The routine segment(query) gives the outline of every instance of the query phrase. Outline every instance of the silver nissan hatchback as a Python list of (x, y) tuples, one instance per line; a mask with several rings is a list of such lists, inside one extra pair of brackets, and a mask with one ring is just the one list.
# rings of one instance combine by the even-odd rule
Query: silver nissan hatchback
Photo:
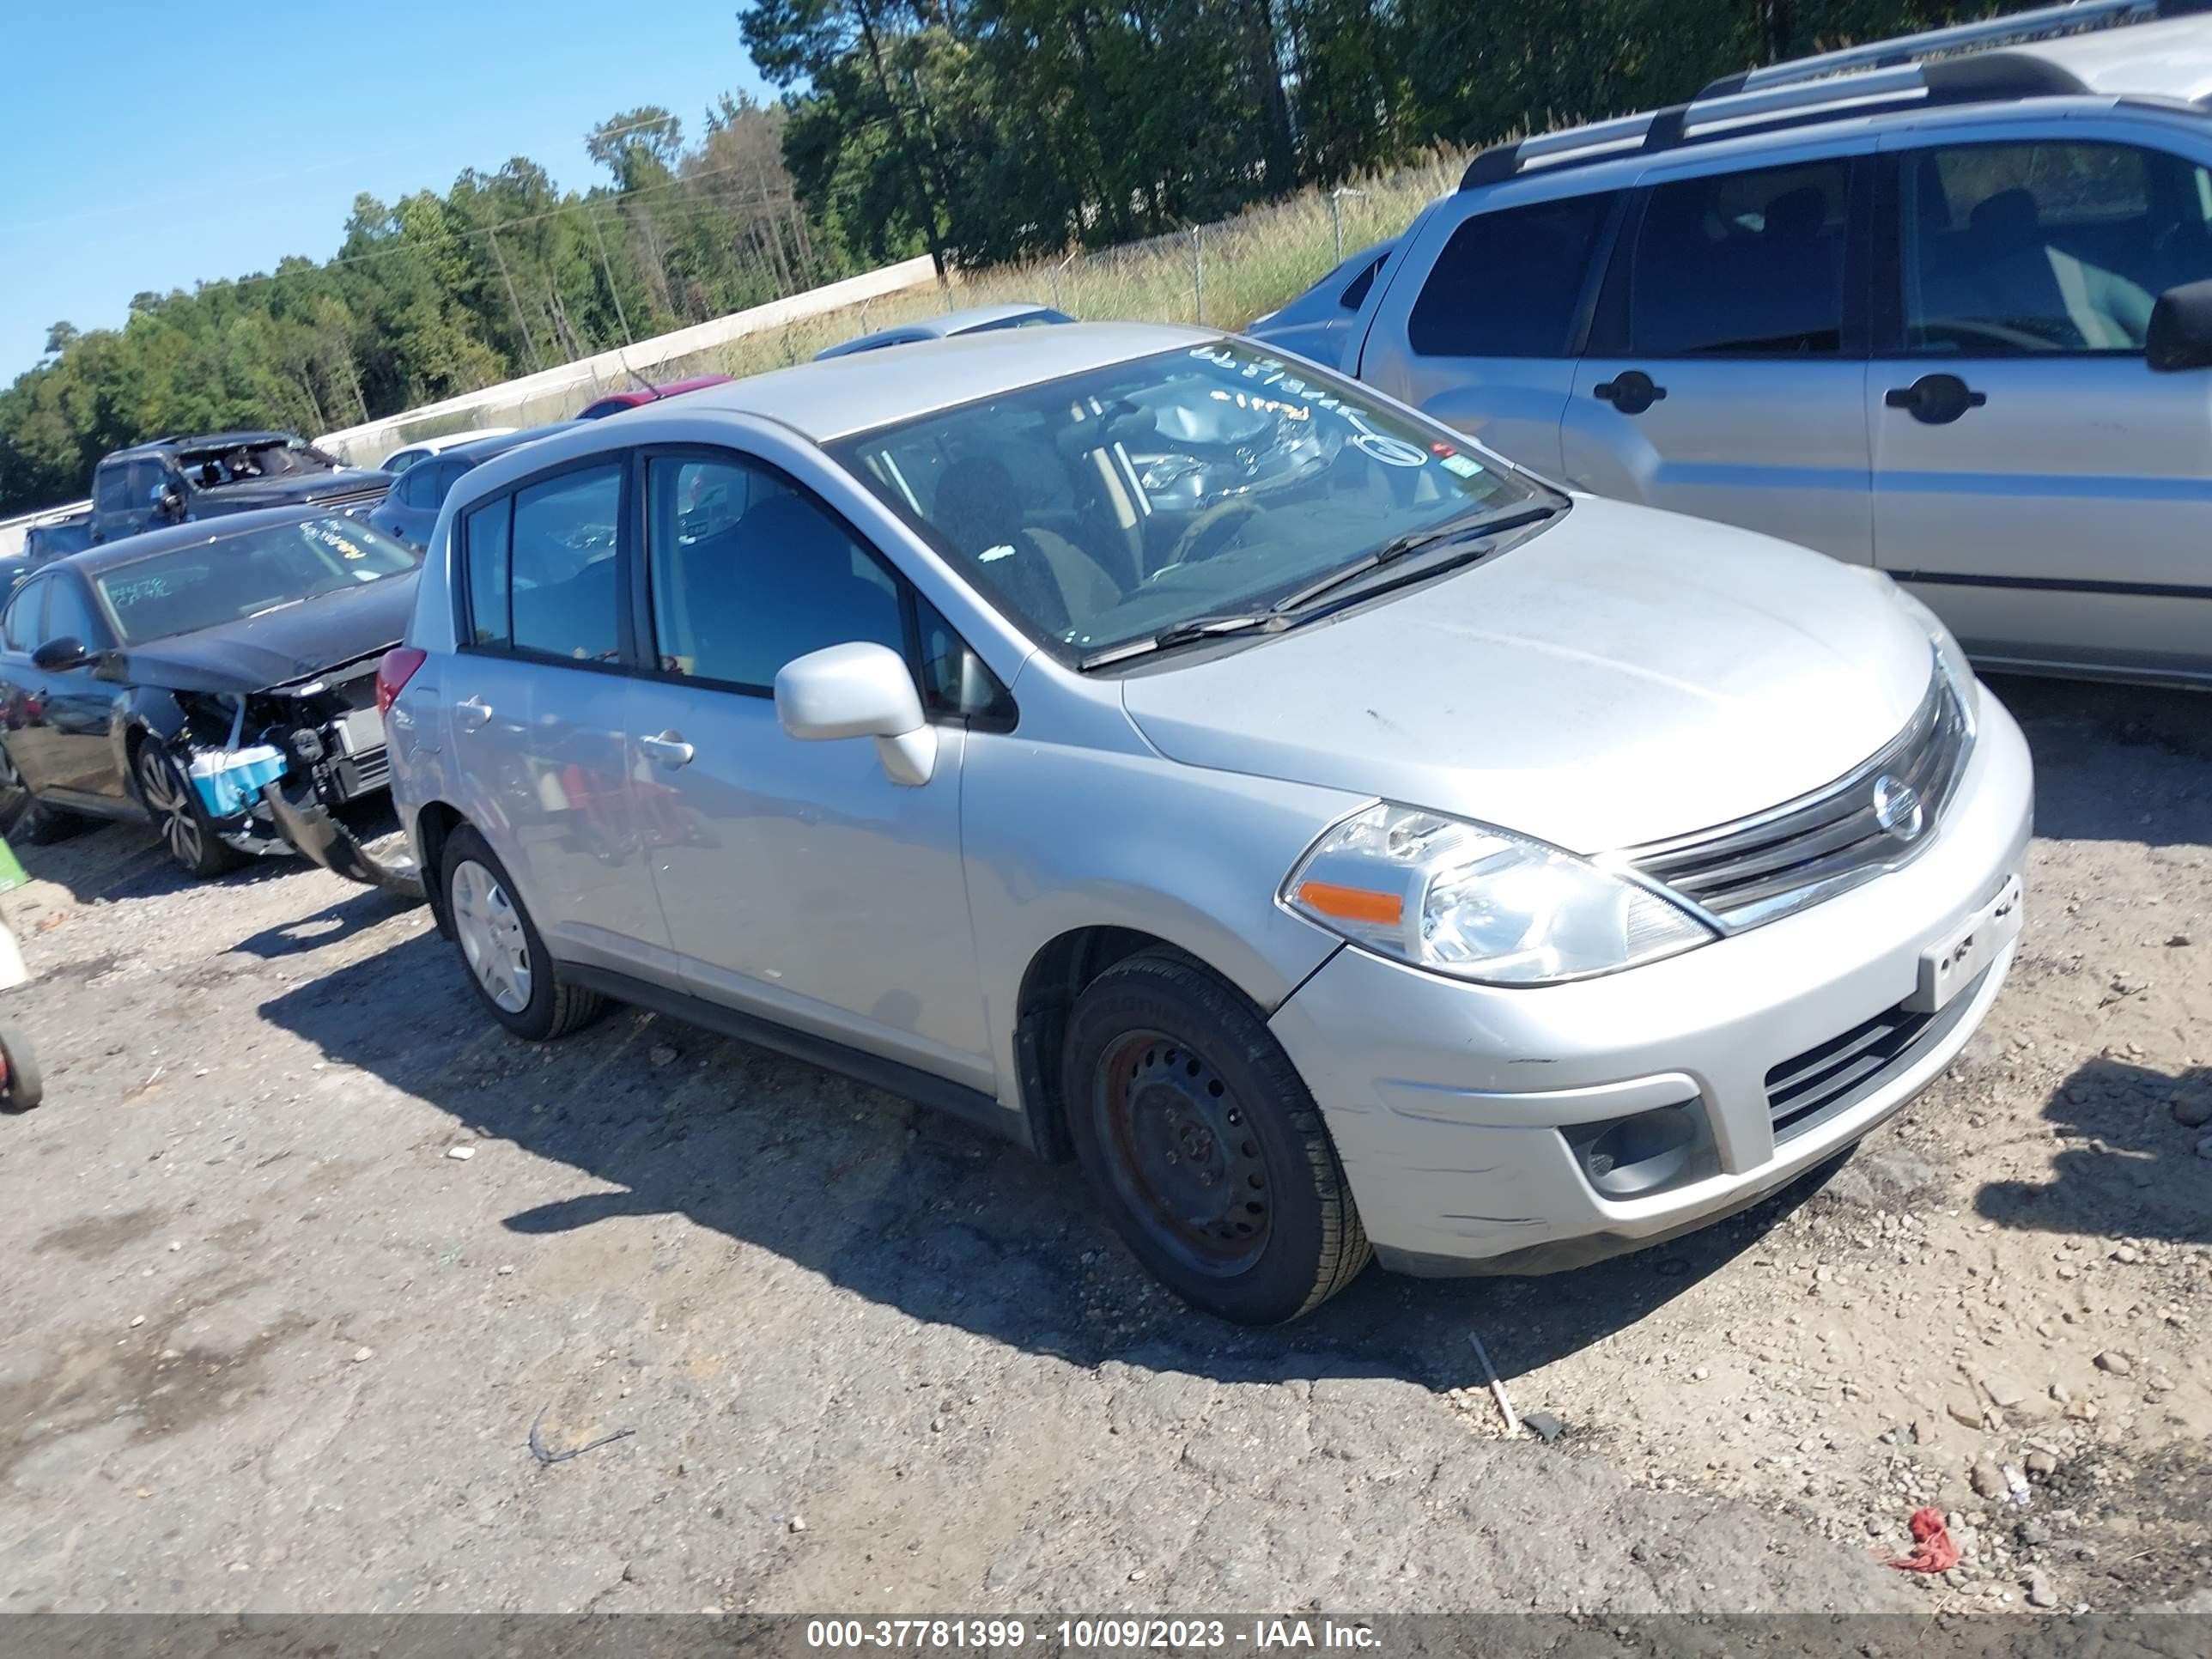
[(1887, 580), (1741, 531), (1558, 490), (1375, 391), (1236, 338), (1180, 328), (1076, 325), (945, 342), (769, 374), (553, 437), (471, 471), (433, 532), (416, 617), (383, 673), (395, 795), (447, 932), (490, 1016), (523, 1037), (556, 1037), (616, 998), (849, 1072), (1085, 1167), (1104, 1212), (1148, 1267), (1197, 1307), (1249, 1322), (1297, 1317), (1380, 1258), (1413, 1273), (1548, 1271), (1658, 1240), (1742, 1207), (1864, 1136), (1941, 1073), (1992, 1005), (2014, 953), (2033, 781), (2022, 737), (1937, 622)]

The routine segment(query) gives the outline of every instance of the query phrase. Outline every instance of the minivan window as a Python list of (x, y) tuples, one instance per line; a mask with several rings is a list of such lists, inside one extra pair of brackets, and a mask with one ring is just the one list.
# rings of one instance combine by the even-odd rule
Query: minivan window
[(1631, 352), (1639, 356), (1742, 355), (1765, 356), (1836, 355), (1841, 350), (1850, 170), (1844, 160), (1833, 160), (1676, 180), (1650, 190), (1632, 256), (1629, 327)]
[(515, 648), (578, 661), (613, 662), (620, 658), (617, 544), (623, 469), (617, 464), (562, 475), (514, 493), (509, 562), (512, 643)]
[(897, 580), (819, 505), (773, 473), (732, 458), (656, 457), (647, 465), (647, 564), (658, 662), (662, 672), (753, 689), (767, 690), (783, 665), (809, 652), (851, 641), (878, 643), (905, 653)]
[[(1588, 269), (1618, 193), (1607, 192), (1486, 212), (1468, 220), (1450, 237), (1423, 286), (1408, 319), (1409, 344), (1419, 355), (1481, 357), (1559, 357), (1574, 355), (1574, 326)], [(1372, 283), (1372, 268), (1362, 280)]]
[(1899, 198), (1905, 345), (1916, 353), (1990, 355), (2059, 351), (2140, 351), (2157, 295), (2170, 287), (2212, 276), (2212, 172), (2179, 156), (2118, 144), (2094, 143), (2012, 143), (1942, 147), (1899, 158)]

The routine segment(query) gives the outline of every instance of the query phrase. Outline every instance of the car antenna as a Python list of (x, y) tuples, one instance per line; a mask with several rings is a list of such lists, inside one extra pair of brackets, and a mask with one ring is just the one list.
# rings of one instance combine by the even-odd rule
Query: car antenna
[(656, 399), (662, 396), (660, 388), (630, 368), (621, 348), (616, 348), (616, 353), (618, 362), (627, 374), (646, 390), (653, 393)]

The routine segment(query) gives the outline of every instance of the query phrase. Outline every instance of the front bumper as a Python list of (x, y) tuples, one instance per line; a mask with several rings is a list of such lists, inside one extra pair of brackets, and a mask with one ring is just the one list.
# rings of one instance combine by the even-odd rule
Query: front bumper
[[(2025, 740), (2008, 713), (1984, 691), (1974, 756), (1930, 845), (1907, 866), (1802, 912), (1652, 964), (1601, 978), (1532, 990), (1471, 986), (1346, 946), (1277, 1009), (1270, 1024), (1323, 1109), (1370, 1237), (1387, 1266), (1425, 1273), (1556, 1271), (1673, 1237), (1744, 1208), (1860, 1138), (1927, 1087), (1966, 1044), (2002, 988), (2014, 945), (1828, 1114), (1778, 1138), (1766, 1090), (1769, 1073), (1881, 1018), (1915, 994), (1920, 955), (2021, 872), (2033, 819), (2033, 775)], [(1705, 1138), (1680, 1180), (1632, 1197), (1601, 1194), (1569, 1138), (1575, 1128), (1693, 1099)]]
[(369, 854), (345, 825), (316, 796), (312, 787), (303, 788), (295, 781), (281, 778), (264, 786), (262, 797), (283, 838), (302, 855), (344, 878), (420, 901), (427, 897), (424, 880), (411, 852), (381, 860)]

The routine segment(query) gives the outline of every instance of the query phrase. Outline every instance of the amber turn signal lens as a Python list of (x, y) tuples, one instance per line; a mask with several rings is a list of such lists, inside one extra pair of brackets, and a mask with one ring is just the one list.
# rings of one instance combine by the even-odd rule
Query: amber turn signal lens
[(1402, 896), (1309, 879), (1299, 885), (1297, 895), (1301, 902), (1314, 910), (1340, 920), (1385, 925), (1397, 925), (1403, 918)]

